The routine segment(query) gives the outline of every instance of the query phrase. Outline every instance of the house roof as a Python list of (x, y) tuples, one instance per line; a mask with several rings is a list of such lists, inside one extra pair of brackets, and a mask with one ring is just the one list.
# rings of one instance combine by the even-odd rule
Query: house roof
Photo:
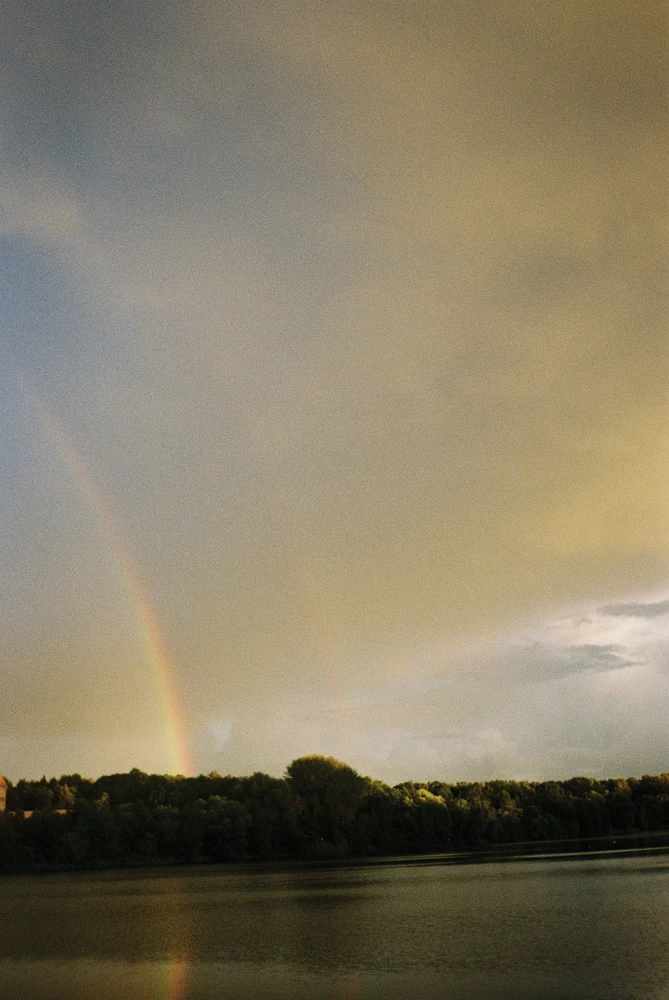
[(8, 784), (4, 777), (0, 774), (0, 788), (8, 788)]

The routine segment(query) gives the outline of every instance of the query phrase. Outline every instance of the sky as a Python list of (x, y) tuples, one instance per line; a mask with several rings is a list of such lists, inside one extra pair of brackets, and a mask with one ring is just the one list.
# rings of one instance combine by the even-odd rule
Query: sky
[(669, 492), (667, 472), (667, 10), (664, 1), (340, 0), (228, 0), (33, 0), (4, 6), (0, 61), (0, 768), (9, 778), (128, 770), (281, 774), (290, 760), (307, 753), (329, 754), (387, 782), (628, 775), (669, 771)]

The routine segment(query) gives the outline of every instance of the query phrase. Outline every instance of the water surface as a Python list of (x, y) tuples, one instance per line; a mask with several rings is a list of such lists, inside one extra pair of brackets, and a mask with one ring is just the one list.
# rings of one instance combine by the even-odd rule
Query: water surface
[(669, 853), (662, 850), (648, 853), (613, 853), (595, 857), (558, 857), (452, 864), (441, 858), (381, 865), (201, 867), (3, 877), (0, 881), (0, 995), (41, 1000), (126, 998), (132, 1000), (187, 1000), (273, 998), (321, 1000), (401, 998), (424, 1000), (669, 1000)]

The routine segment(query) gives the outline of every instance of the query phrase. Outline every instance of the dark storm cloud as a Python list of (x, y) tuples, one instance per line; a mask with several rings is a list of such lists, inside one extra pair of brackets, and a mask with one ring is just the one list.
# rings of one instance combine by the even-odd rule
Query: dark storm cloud
[(570, 647), (562, 651), (561, 659), (565, 666), (571, 668), (568, 672), (592, 671), (599, 672), (622, 669), (634, 665), (637, 661), (630, 657), (625, 647), (614, 644), (599, 645), (591, 644), (582, 644), (584, 645)]
[(498, 668), (504, 674), (498, 680), (514, 685), (546, 683), (573, 675), (604, 672), (618, 670), (634, 665), (640, 661), (623, 646), (611, 643), (604, 644), (584, 643), (565, 646), (548, 644), (543, 642), (536, 642), (528, 646), (513, 648), (507, 653), (504, 662), (505, 666)]
[(648, 619), (652, 619), (669, 614), (669, 600), (651, 603), (623, 603), (605, 606), (597, 610), (602, 614), (617, 617), (627, 617)]
[(36, 0), (30, 4), (4, 5), (2, 34), (0, 79), (5, 97), (0, 118), (8, 163), (15, 161), (24, 168), (45, 167), (67, 177), (69, 184), (81, 183), (94, 166), (91, 146), (96, 134), (108, 127), (111, 110), (126, 105), (152, 65), (152, 52), (169, 42), (169, 28), (175, 28), (174, 4), (143, 1), (108, 4)]

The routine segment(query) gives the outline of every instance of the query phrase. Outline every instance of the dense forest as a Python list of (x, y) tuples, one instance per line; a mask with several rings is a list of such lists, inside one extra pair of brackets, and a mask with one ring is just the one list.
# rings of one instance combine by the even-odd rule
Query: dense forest
[(478, 783), (405, 782), (393, 787), (360, 775), (348, 765), (324, 756), (307, 756), (294, 761), (281, 779), (258, 773), (245, 777), (224, 777), (216, 773), (191, 777), (146, 774), (138, 770), (88, 780), (77, 774), (36, 781), (21, 780), (8, 788), (7, 811), (0, 815), (0, 871), (13, 871), (49, 867), (94, 867), (134, 864), (252, 859), (363, 856), (446, 850), (490, 844), (595, 837), (624, 832), (669, 829), (669, 774), (622, 779), (596, 780), (579, 776), (565, 781), (534, 782), (498, 780)]

